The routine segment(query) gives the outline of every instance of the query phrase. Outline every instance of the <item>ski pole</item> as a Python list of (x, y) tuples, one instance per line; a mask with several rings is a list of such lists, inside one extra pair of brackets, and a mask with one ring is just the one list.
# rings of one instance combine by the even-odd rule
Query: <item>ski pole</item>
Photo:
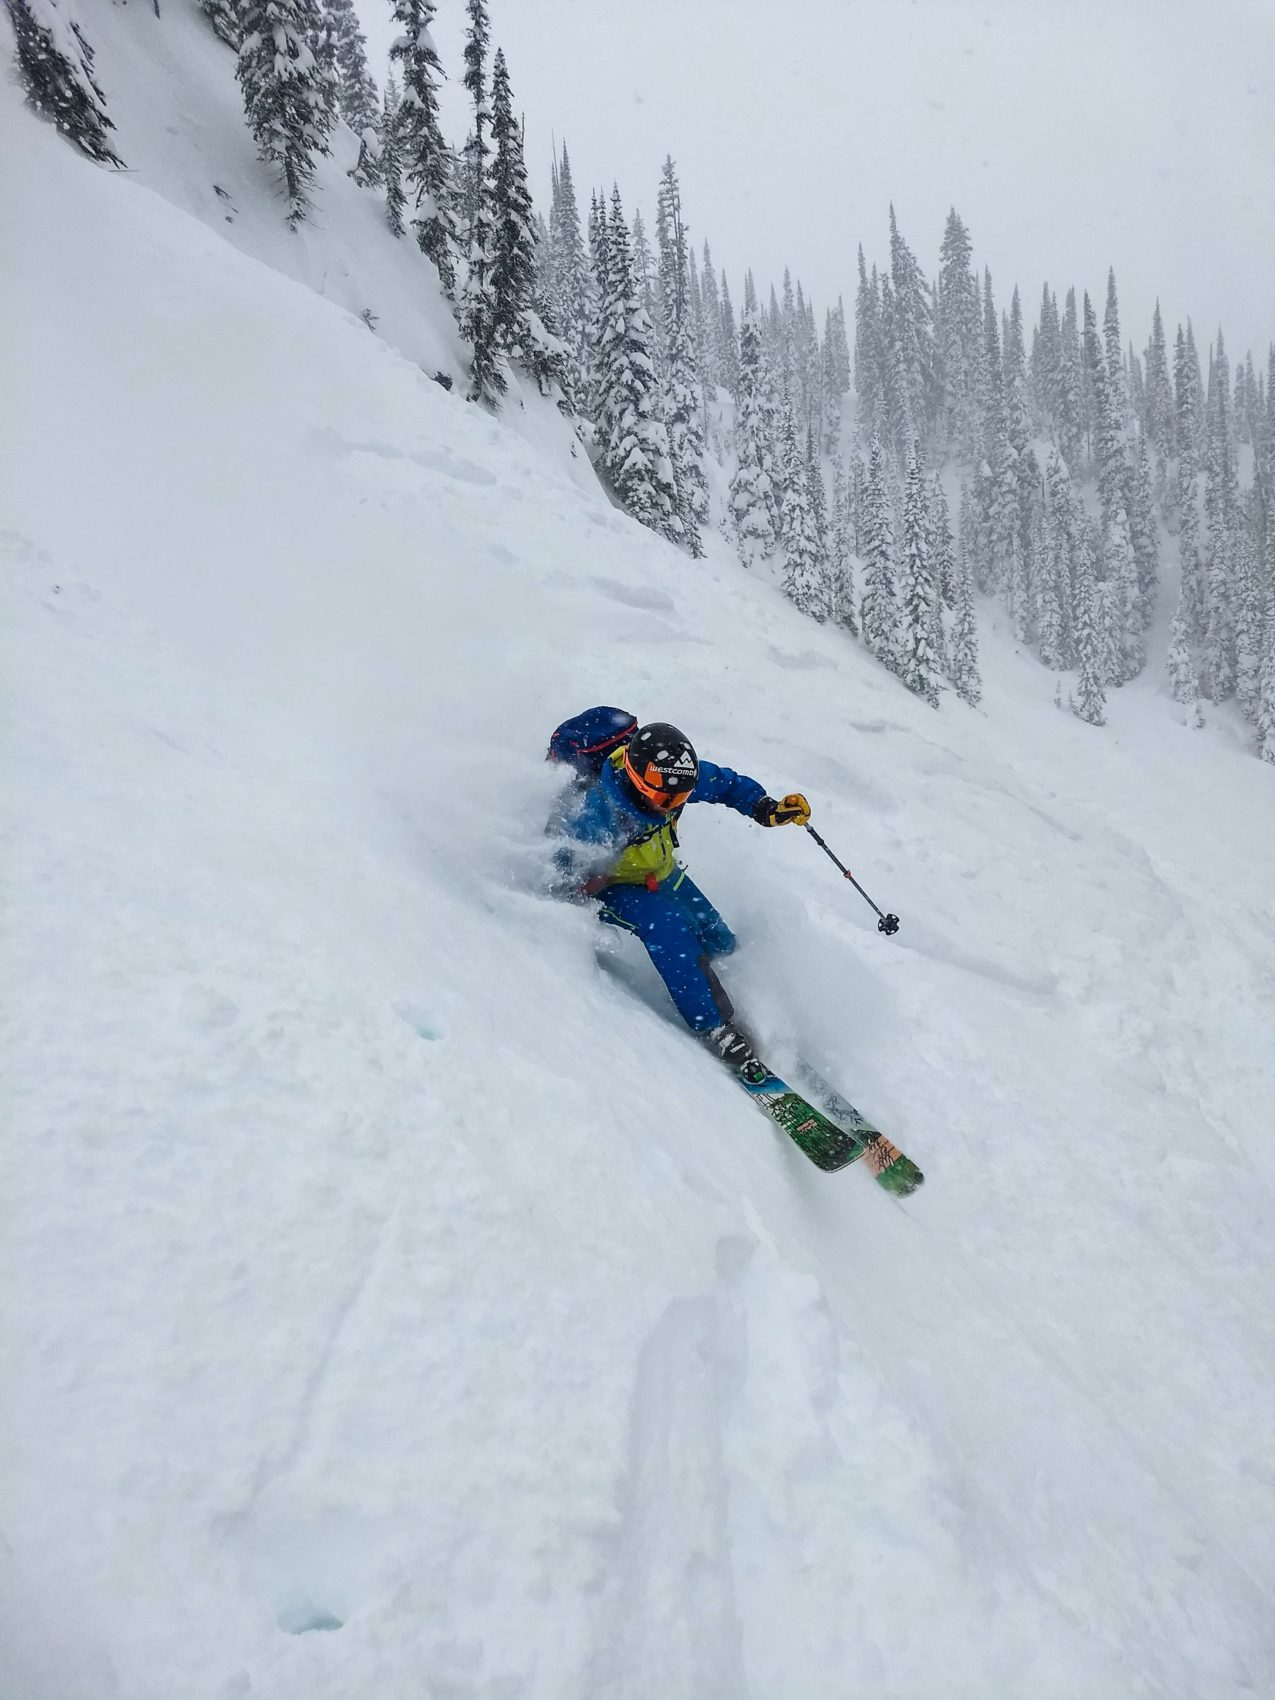
[(894, 935), (899, 929), (900, 923), (897, 915), (883, 912), (876, 904), (854, 877), (852, 873), (840, 860), (817, 831), (807, 823), (806, 829), (816, 843), (840, 870), (843, 875), (855, 888), (874, 910), (878, 916), (877, 929), (885, 935)]

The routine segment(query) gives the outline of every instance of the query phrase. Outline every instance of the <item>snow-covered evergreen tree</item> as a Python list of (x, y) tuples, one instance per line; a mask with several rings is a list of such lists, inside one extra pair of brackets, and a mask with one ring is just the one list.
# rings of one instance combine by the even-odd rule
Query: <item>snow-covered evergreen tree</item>
[(1103, 332), (1109, 398), (1118, 427), (1123, 427), (1128, 400), (1124, 376), (1123, 346), (1121, 337), (1116, 283), (1114, 268), (1109, 268)]
[(472, 348), (468, 397), (494, 409), (508, 388), (500, 344), (494, 275), (496, 243), (491, 182), (489, 129), (492, 118), (486, 84), (486, 53), (489, 31), (485, 0), (467, 0), (469, 27), (466, 34), (464, 83), (474, 103), (474, 126), (467, 145), (465, 190), (469, 237), (466, 274), (456, 313), (461, 334)]
[(693, 556), (701, 556), (704, 551), (700, 532), (708, 517), (708, 492), (703, 468), (704, 446), (699, 378), (692, 339), (689, 297), (689, 251), (674, 160), (668, 156), (662, 169), (658, 203), (658, 307), (663, 330), (664, 359), (662, 407), (667, 429), (683, 539)]
[(859, 428), (866, 434), (879, 434), (886, 429), (885, 410), (885, 355), (879, 283), (875, 267), (869, 280), (862, 246), (858, 251), (858, 288), (856, 300), (856, 323), (854, 383), (859, 405)]
[(407, 200), (402, 181), (402, 149), (398, 120), (400, 93), (395, 79), (391, 74), (387, 79), (383, 102), (383, 110), (379, 136), (379, 177), (386, 190), (386, 218), (389, 229), (397, 237), (404, 235)]
[(900, 574), (901, 621), (899, 635), (899, 673), (905, 685), (934, 706), (938, 705), (939, 668), (934, 646), (934, 632), (939, 606), (929, 550), (930, 523), (919, 440), (914, 442), (907, 470), (903, 511)]
[(652, 328), (640, 296), (618, 187), (613, 192), (606, 242), (607, 260), (606, 291), (601, 318), (603, 333), (599, 356), (602, 379), (598, 429), (603, 464), (618, 498), (637, 521), (677, 542), (684, 537), (666, 429), (659, 411), (659, 389), (652, 356)]
[(237, 51), (242, 37), (238, 11), (238, 0), (200, 0), (200, 8), (208, 18), (214, 30), (223, 42)]
[(858, 635), (853, 572), (851, 496), (845, 463), (839, 460), (834, 470), (833, 499), (828, 533), (826, 605), (829, 619), (842, 627), (853, 636)]
[(861, 609), (861, 627), (865, 644), (876, 657), (893, 670), (897, 670), (899, 659), (899, 614), (896, 593), (895, 537), (892, 494), (889, 486), (885, 452), (880, 437), (874, 435), (870, 449), (867, 481), (864, 496), (863, 530), (864, 588)]
[(15, 34), (18, 71), (28, 106), (52, 122), (58, 131), (91, 158), (103, 164), (122, 165), (106, 134), (115, 127), (107, 112), (105, 96), (94, 75), (94, 51), (64, 0), (7, 0)]
[(462, 80), (474, 105), (475, 121), (463, 147), (456, 177), (456, 218), (461, 250), (468, 256), (473, 249), (475, 220), (480, 217), (480, 207), (487, 185), (489, 151), (485, 131), (490, 119), (485, 87), (489, 27), (486, 0), (466, 0), (467, 27), (463, 55), (465, 70)]
[(554, 173), (554, 192), (551, 206), (550, 227), (553, 261), (551, 304), (554, 327), (566, 344), (568, 352), (568, 373), (572, 395), (583, 400), (587, 392), (590, 282), (589, 265), (566, 143)]
[(1146, 353), (1146, 374), (1145, 397), (1146, 431), (1157, 455), (1163, 464), (1176, 452), (1176, 425), (1173, 393), (1168, 365), (1166, 341), (1158, 298), (1154, 310), (1151, 338)]
[(1095, 471), (1105, 530), (1111, 527), (1117, 507), (1124, 503), (1128, 477), (1117, 399), (1110, 380), (1106, 351), (1099, 337), (1093, 307), (1086, 291), (1083, 300), (1084, 345), (1090, 391), (1093, 398)]
[(1054, 449), (1047, 464), (1045, 484), (1044, 546), (1037, 574), (1037, 614), (1039, 654), (1044, 665), (1058, 669), (1069, 666), (1074, 658), (1072, 635), (1073, 628), (1074, 590), (1073, 582), (1076, 528), (1073, 511), (1070, 477), (1059, 449)]
[(981, 420), (979, 414), (979, 367), (981, 359), (981, 307), (978, 284), (972, 265), (972, 246), (967, 228), (952, 207), (948, 215), (941, 249), (935, 330), (936, 360), (942, 388), (943, 438), (967, 464), (974, 464), (981, 456)]
[(1069, 470), (1074, 477), (1079, 474), (1084, 446), (1084, 420), (1082, 374), (1083, 363), (1080, 345), (1075, 293), (1074, 288), (1067, 291), (1060, 333), (1060, 357), (1057, 425), (1057, 442)]
[(1267, 598), (1263, 587), (1255, 534), (1246, 526), (1240, 529), (1236, 542), (1234, 588), (1236, 655), (1236, 700), (1246, 719), (1256, 722), (1260, 702), (1266, 645), (1265, 623)]
[[(899, 231), (892, 204), (890, 210), (890, 242), (893, 313), (893, 336), (901, 380), (906, 392), (906, 410), (918, 435), (928, 430), (932, 421), (935, 384), (932, 309), (930, 292), (915, 256)], [(904, 456), (910, 451), (910, 441), (900, 444)]]
[(1275, 591), (1272, 591), (1268, 607), (1266, 624), (1267, 634), (1265, 655), (1263, 664), (1257, 718), (1258, 751), (1264, 761), (1275, 764)]
[(242, 91), (247, 119), (263, 161), (280, 169), (289, 207), (287, 221), (294, 229), (307, 215), (316, 159), (328, 153), (327, 138), (332, 118), (331, 85), (315, 59), (308, 42), (317, 14), (317, 0), (239, 0), (243, 36), (237, 58), (237, 75)]
[(1146, 436), (1140, 435), (1132, 452), (1126, 506), (1129, 522), (1130, 538), (1137, 565), (1139, 612), (1144, 628), (1150, 628), (1158, 586), (1159, 554), (1154, 512), (1154, 497)]
[(784, 592), (799, 610), (821, 621), (825, 616), (823, 597), (823, 564), (811, 506), (806, 453), (797, 431), (794, 406), (791, 397), (785, 395), (781, 418), (781, 448), (784, 476), (781, 539), (785, 554)]
[(977, 633), (974, 606), (974, 580), (967, 545), (973, 526), (973, 508), (968, 490), (963, 486), (960, 509), (960, 531), (957, 548), (955, 615), (949, 652), (949, 676), (956, 691), (970, 706), (977, 706), (981, 699), (982, 690), (978, 659)]
[[(374, 187), (383, 181), (383, 151), (380, 124), (373, 124), (363, 129), (359, 136), (359, 151), (355, 166), (347, 174), (361, 187)], [(401, 234), (401, 216), (400, 229), (396, 234)]]
[(368, 128), (375, 128), (380, 111), (380, 98), (368, 65), (365, 40), (352, 0), (325, 0), (330, 18), (334, 45), (337, 86), (337, 110), (357, 136)]
[(498, 48), (494, 57), (492, 83), (492, 161), (490, 183), (492, 234), (492, 284), (496, 337), (505, 350), (528, 366), (532, 365), (530, 319), (535, 271), (535, 240), (531, 197), (528, 189), (520, 126), (514, 116), (511, 87), (503, 50)]
[(761, 402), (762, 366), (761, 335), (755, 308), (746, 308), (741, 319), (735, 433), (736, 465), (731, 481), (729, 498), (730, 514), (740, 558), (746, 568), (754, 565), (774, 551), (776, 539), (771, 517), (772, 497), (760, 435), (764, 425)]
[(396, 125), (401, 164), (416, 214), (412, 221), (420, 248), (436, 267), (442, 287), (449, 298), (455, 297), (458, 236), (455, 213), (454, 160), (440, 128), (438, 85), (444, 75), (432, 35), (436, 0), (393, 0), (393, 16), (401, 31), (391, 46), (391, 60), (401, 65), (403, 84)]
[(1077, 557), (1075, 619), (1075, 643), (1080, 674), (1077, 694), (1072, 703), (1073, 713), (1093, 726), (1105, 725), (1104, 654), (1106, 643), (1100, 593), (1094, 574), (1094, 551), (1088, 539), (1081, 539)]
[(929, 525), (930, 555), (937, 596), (942, 605), (950, 609), (955, 607), (956, 595), (956, 563), (949, 505), (940, 476), (936, 474), (932, 480), (929, 496)]
[(1212, 366), (1212, 395), (1208, 409), (1204, 505), (1206, 529), (1204, 584), (1206, 599), (1203, 669), (1203, 688), (1212, 701), (1223, 701), (1234, 693), (1236, 677), (1236, 641), (1234, 593), (1238, 497), (1228, 363), (1221, 332)]
[(1142, 596), (1139, 582), (1138, 565), (1123, 504), (1118, 504), (1106, 539), (1105, 560), (1113, 597), (1113, 636), (1116, 652), (1113, 662), (1111, 682), (1124, 683), (1138, 675), (1146, 663)]

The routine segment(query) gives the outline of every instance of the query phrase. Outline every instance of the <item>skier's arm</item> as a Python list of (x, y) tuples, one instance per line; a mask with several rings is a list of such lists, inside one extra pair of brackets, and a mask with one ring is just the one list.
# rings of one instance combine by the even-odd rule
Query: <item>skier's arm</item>
[(788, 793), (780, 802), (769, 796), (758, 782), (750, 777), (708, 762), (701, 762), (699, 780), (690, 802), (720, 803), (728, 806), (766, 826), (792, 823), (802, 825), (809, 821), (811, 808), (801, 793)]
[(759, 803), (766, 797), (765, 789), (753, 778), (706, 761), (701, 761), (697, 785), (690, 799), (691, 803), (713, 803), (728, 806), (745, 815), (752, 816)]

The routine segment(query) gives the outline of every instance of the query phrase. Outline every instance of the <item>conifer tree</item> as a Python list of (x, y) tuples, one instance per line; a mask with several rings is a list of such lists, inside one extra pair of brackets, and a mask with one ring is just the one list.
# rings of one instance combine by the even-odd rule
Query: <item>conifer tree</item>
[(630, 239), (633, 268), (640, 303), (647, 315), (652, 328), (651, 354), (657, 377), (663, 374), (665, 355), (657, 294), (655, 271), (651, 249), (640, 210), (635, 208)]
[(699, 395), (699, 379), (691, 336), (689, 293), (689, 249), (674, 161), (668, 156), (662, 169), (658, 203), (659, 254), (658, 259), (659, 308), (665, 353), (662, 399), (683, 538), (694, 557), (704, 553), (700, 530), (708, 518), (708, 494), (703, 467), (704, 443)]
[(729, 507), (740, 558), (745, 567), (753, 566), (772, 552), (776, 541), (771, 516), (771, 491), (759, 434), (763, 426), (760, 395), (762, 372), (761, 336), (755, 309), (746, 307), (741, 321), (735, 433), (736, 465), (730, 484)]
[(355, 166), (349, 170), (348, 174), (358, 186), (366, 188), (378, 185), (383, 179), (383, 152), (380, 125), (375, 123), (363, 129), (359, 135), (359, 151)]
[(898, 668), (899, 644), (893, 504), (887, 476), (885, 452), (879, 436), (874, 435), (871, 445), (864, 503), (863, 527), (864, 589), (861, 607), (861, 625), (865, 644), (878, 659), (893, 670)]
[(1166, 668), (1172, 697), (1187, 708), (1188, 724), (1196, 724), (1198, 716), (1198, 692), (1188, 632), (1186, 613), (1183, 602), (1180, 598), (1171, 626), (1169, 645), (1166, 660)]
[(243, 34), (236, 69), (247, 116), (261, 159), (281, 171), (288, 204), (287, 222), (294, 230), (308, 212), (316, 159), (328, 153), (327, 137), (331, 122), (331, 86), (312, 54), (309, 39), (317, 13), (317, 0), (239, 0)]
[(696, 350), (701, 379), (710, 395), (714, 395), (718, 387), (726, 386), (722, 341), (721, 305), (717, 279), (711, 256), (708, 241), (703, 244), (703, 263), (701, 288), (703, 305), (703, 319), (700, 343)]
[(1236, 699), (1241, 710), (1248, 720), (1256, 722), (1260, 704), (1266, 645), (1264, 628), (1266, 596), (1263, 591), (1255, 535), (1245, 526), (1237, 540), (1235, 564), (1236, 661)]
[(1074, 656), (1072, 634), (1074, 598), (1073, 579), (1076, 528), (1074, 522), (1069, 474), (1059, 451), (1055, 449), (1051, 454), (1046, 471), (1045, 546), (1037, 577), (1037, 609), (1039, 654), (1045, 665), (1058, 669), (1070, 665)]
[(1167, 461), (1176, 451), (1175, 409), (1167, 359), (1167, 352), (1159, 300), (1154, 309), (1152, 332), (1146, 355), (1146, 401), (1147, 433), (1161, 462)]
[(938, 706), (938, 666), (934, 648), (934, 632), (938, 603), (929, 552), (929, 520), (919, 442), (915, 440), (908, 462), (903, 513), (903, 543), (900, 568), (901, 612), (899, 674), (905, 684), (933, 706)]
[[(934, 372), (933, 330), (930, 294), (919, 265), (910, 248), (899, 232), (893, 206), (890, 206), (891, 281), (894, 310), (893, 332), (901, 381), (906, 393), (906, 409), (918, 435), (929, 427), (933, 412)], [(911, 443), (902, 443), (901, 448), (906, 455)]]
[(574, 397), (583, 397), (586, 393), (589, 364), (589, 267), (566, 143), (554, 174), (554, 194), (551, 208), (550, 229), (554, 260), (551, 303), (555, 327), (567, 345), (570, 388)]
[(1080, 346), (1075, 293), (1074, 289), (1068, 289), (1061, 329), (1057, 432), (1059, 448), (1072, 476), (1079, 474), (1084, 446), (1084, 421), (1081, 372), (1083, 364)]
[(1204, 450), (1204, 401), (1199, 360), (1190, 319), (1188, 319), (1185, 336), (1179, 326), (1175, 345), (1174, 381), (1177, 433), (1179, 445), (1190, 442), (1198, 461)]
[(535, 266), (535, 241), (531, 197), (528, 188), (520, 127), (515, 119), (507, 65), (501, 48), (494, 55), (492, 85), (492, 163), (490, 183), (492, 226), (492, 284), (496, 337), (503, 349), (529, 367), (536, 364), (534, 343), (543, 339), (533, 335), (531, 321)]
[(851, 497), (845, 462), (838, 460), (834, 474), (833, 499), (828, 542), (828, 591), (825, 599), (831, 620), (840, 625), (852, 636), (858, 636), (853, 573)]
[(1113, 594), (1113, 636), (1117, 650), (1111, 682), (1122, 683), (1138, 676), (1146, 662), (1142, 600), (1137, 561), (1130, 535), (1128, 518), (1122, 503), (1117, 506), (1106, 541), (1106, 563)]
[(956, 606), (950, 646), (949, 675), (956, 691), (970, 706), (977, 706), (981, 699), (982, 689), (978, 661), (977, 633), (974, 608), (973, 575), (967, 545), (973, 525), (973, 508), (968, 490), (963, 486), (960, 510), (960, 534), (957, 549), (956, 592)]
[(1095, 316), (1087, 291), (1084, 296), (1084, 345), (1094, 412), (1096, 475), (1105, 531), (1111, 527), (1117, 506), (1123, 505), (1128, 476), (1119, 417), (1109, 377), (1106, 354), (1098, 336)]
[(1139, 612), (1144, 629), (1150, 627), (1157, 593), (1159, 567), (1157, 538), (1154, 514), (1154, 499), (1146, 436), (1140, 435), (1132, 452), (1126, 506), (1129, 522), (1130, 538), (1137, 565)]
[(402, 148), (398, 121), (400, 94), (397, 82), (391, 73), (386, 82), (380, 131), (379, 177), (386, 189), (386, 218), (389, 229), (397, 237), (404, 235), (407, 200), (402, 181)]
[(781, 539), (785, 553), (784, 592), (800, 611), (822, 621), (825, 613), (822, 596), (822, 564), (811, 506), (806, 457), (799, 441), (791, 396), (785, 395), (781, 418), (781, 450), (784, 472), (784, 484)]
[(1266, 625), (1267, 637), (1261, 680), (1261, 687), (1257, 717), (1258, 749), (1261, 758), (1268, 763), (1275, 763), (1275, 590), (1268, 605)]
[(723, 382), (732, 395), (736, 395), (739, 381), (740, 351), (733, 306), (727, 277), (724, 269), (721, 275), (721, 343)]
[(1215, 703), (1224, 700), (1234, 693), (1236, 678), (1236, 643), (1234, 589), (1238, 493), (1237, 489), (1235, 448), (1232, 431), (1229, 365), (1220, 331), (1212, 370), (1215, 380), (1208, 412), (1206, 447), (1207, 456), (1204, 500), (1206, 539), (1204, 579), (1206, 618), (1204, 639), (1203, 684), (1206, 692)]
[(457, 236), (455, 212), (454, 158), (442, 135), (439, 112), (438, 85), (444, 75), (431, 34), (436, 0), (393, 0), (393, 16), (401, 31), (389, 50), (392, 61), (402, 65), (403, 88), (395, 126), (402, 167), (416, 213), (412, 222), (420, 248), (436, 268), (442, 288), (449, 299), (455, 298)]
[(1062, 336), (1056, 298), (1046, 283), (1043, 288), (1039, 324), (1032, 355), (1031, 378), (1037, 418), (1057, 443), (1061, 406), (1062, 376)]
[(106, 110), (106, 99), (94, 75), (94, 53), (78, 22), (69, 14), (64, 0), (9, 0), (9, 10), (15, 33), (18, 71), (28, 106), (52, 122), (55, 128), (91, 159), (107, 165), (122, 166), (106, 134), (115, 127)]
[(237, 0), (200, 0), (201, 9), (208, 18), (215, 32), (222, 41), (237, 51), (242, 37), (242, 33), (238, 15)]
[(508, 386), (501, 354), (494, 277), (496, 241), (493, 216), (489, 132), (491, 117), (486, 80), (486, 50), (489, 37), (485, 0), (466, 0), (469, 22), (464, 53), (465, 67), (464, 83), (474, 103), (474, 126), (467, 145), (465, 193), (467, 198), (469, 241), (466, 277), (456, 313), (461, 334), (473, 347), (468, 398), (495, 409)]
[(1099, 592), (1095, 579), (1093, 548), (1086, 538), (1081, 541), (1077, 557), (1075, 627), (1077, 659), (1080, 671), (1077, 696), (1073, 699), (1072, 708), (1077, 716), (1091, 725), (1105, 725), (1104, 652), (1105, 642)]
[(487, 185), (488, 165), (488, 145), (485, 132), (491, 116), (486, 97), (486, 72), (489, 24), (485, 0), (465, 0), (468, 23), (463, 54), (465, 69), (462, 81), (474, 105), (475, 121), (463, 148), (458, 175), (457, 220), (462, 246), (467, 255), (472, 255), (475, 236), (474, 222), (482, 218), (481, 205)]
[(932, 480), (929, 496), (929, 546), (937, 600), (950, 609), (955, 607), (956, 595), (956, 567), (949, 505), (940, 477), (936, 474)]
[(856, 327), (854, 384), (859, 403), (860, 426), (865, 434), (879, 434), (887, 428), (885, 417), (885, 354), (881, 313), (880, 287), (875, 268), (869, 281), (861, 245), (858, 251), (859, 280), (856, 301)]
[(359, 136), (368, 128), (375, 129), (380, 111), (380, 99), (367, 62), (366, 43), (352, 0), (324, 0), (330, 27), (336, 82), (336, 106), (339, 114)]
[(981, 454), (981, 422), (978, 403), (981, 327), (981, 310), (978, 283), (972, 267), (972, 246), (967, 229), (953, 207), (948, 214), (941, 251), (935, 330), (936, 362), (941, 376), (944, 437), (966, 463), (975, 463)]
[(605, 369), (602, 351), (609, 327), (607, 317), (610, 267), (608, 218), (604, 198), (595, 190), (591, 196), (588, 230), (589, 259), (587, 301), (588, 324), (586, 385), (584, 390), (587, 416), (596, 422), (600, 416), (605, 386)]
[(618, 187), (613, 191), (606, 243), (608, 267), (602, 316), (603, 336), (599, 353), (602, 383), (598, 430), (604, 466), (619, 500), (637, 521), (679, 543), (683, 536), (666, 428), (659, 414), (659, 390), (651, 352), (652, 328), (640, 298)]
[(1128, 400), (1124, 379), (1123, 347), (1121, 338), (1114, 268), (1109, 268), (1103, 333), (1109, 398), (1118, 426), (1123, 427)]

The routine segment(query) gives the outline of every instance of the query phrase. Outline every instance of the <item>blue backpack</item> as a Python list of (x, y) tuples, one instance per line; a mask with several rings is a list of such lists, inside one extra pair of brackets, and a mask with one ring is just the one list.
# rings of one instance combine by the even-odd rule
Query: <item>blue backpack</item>
[(608, 756), (627, 741), (637, 727), (636, 717), (618, 708), (599, 706), (583, 712), (561, 723), (552, 733), (546, 759), (573, 766), (578, 782), (588, 786), (597, 779)]

